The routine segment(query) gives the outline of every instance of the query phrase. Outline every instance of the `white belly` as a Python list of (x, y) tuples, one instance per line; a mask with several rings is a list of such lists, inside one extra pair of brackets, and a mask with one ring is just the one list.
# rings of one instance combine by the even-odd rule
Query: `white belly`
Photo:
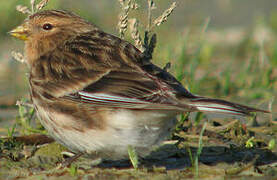
[[(177, 112), (173, 112), (169, 115), (167, 111), (148, 110), (148, 111), (121, 109), (111, 111), (107, 111), (108, 115), (103, 120), (105, 122), (105, 127), (101, 129), (95, 129), (84, 127), (76, 122), (72, 117), (67, 114), (65, 114), (49, 111), (45, 108), (37, 108), (43, 125), (48, 131), (50, 135), (63, 145), (75, 152), (81, 152), (94, 155), (96, 151), (99, 156), (110, 159), (118, 159), (127, 158), (128, 154), (127, 150), (129, 145), (135, 148), (140, 156), (145, 156), (150, 152), (154, 145), (160, 144), (165, 138), (169, 136), (171, 130), (174, 126), (176, 122), (176, 117)], [(77, 130), (59, 128), (63, 126), (79, 128), (83, 129), (83, 131), (75, 131)]]

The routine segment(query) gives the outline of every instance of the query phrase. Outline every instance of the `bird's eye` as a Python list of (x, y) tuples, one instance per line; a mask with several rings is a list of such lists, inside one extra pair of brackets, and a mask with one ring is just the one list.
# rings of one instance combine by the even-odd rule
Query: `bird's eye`
[(45, 30), (51, 30), (53, 27), (51, 24), (47, 23), (45, 24), (44, 24), (42, 28)]

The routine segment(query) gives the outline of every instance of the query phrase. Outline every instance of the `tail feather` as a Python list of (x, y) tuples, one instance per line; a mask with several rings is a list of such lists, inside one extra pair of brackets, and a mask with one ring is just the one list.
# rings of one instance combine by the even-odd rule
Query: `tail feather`
[(218, 113), (222, 113), (238, 115), (242, 115), (242, 116), (246, 115), (250, 115), (251, 112), (257, 112), (270, 113), (269, 111), (258, 109), (235, 103), (230, 102), (228, 101), (217, 99), (208, 98), (202, 97), (195, 97), (190, 100), (190, 105), (194, 107), (199, 111), (212, 112)]

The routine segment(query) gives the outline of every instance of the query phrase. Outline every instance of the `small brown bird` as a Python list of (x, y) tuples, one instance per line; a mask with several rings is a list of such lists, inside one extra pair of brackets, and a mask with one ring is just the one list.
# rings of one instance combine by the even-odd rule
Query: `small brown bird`
[(241, 115), (249, 115), (250, 112), (265, 111), (222, 100), (197, 96), (192, 94), (181, 85), (172, 75), (148, 61), (140, 51), (131, 44), (119, 38), (104, 32), (93, 24), (72, 13), (58, 10), (46, 10), (27, 17), (23, 24), (10, 32), (11, 35), (25, 41), (25, 55), (30, 70), (29, 81), (31, 98), (42, 123), (52, 137), (60, 143), (76, 153), (91, 154), (98, 153), (101, 157), (111, 159), (119, 159), (128, 157), (127, 149), (129, 145), (135, 148), (139, 156), (145, 156), (150, 152), (153, 145), (157, 145), (169, 135), (176, 122), (176, 115), (184, 112), (203, 111)]

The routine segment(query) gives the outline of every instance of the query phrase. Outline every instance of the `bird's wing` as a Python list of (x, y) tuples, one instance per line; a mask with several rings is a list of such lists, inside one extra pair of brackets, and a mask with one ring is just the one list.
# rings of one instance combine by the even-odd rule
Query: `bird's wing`
[(168, 73), (149, 62), (144, 62), (142, 53), (129, 43), (106, 33), (98, 32), (91, 32), (91, 33), (80, 35), (65, 43), (65, 45), (47, 54), (40, 59), (42, 65), (38, 65), (36, 74), (41, 74), (40, 77), (48, 77), (48, 81), (40, 81), (37, 77), (33, 77), (33, 82), (39, 83), (39, 88), (47, 94), (49, 99), (52, 97), (77, 102), (91, 106), (116, 107), (138, 109), (164, 109), (183, 110), (185, 109), (190, 110), (194, 109), (178, 102), (178, 94), (188, 93), (177, 80)]
[(103, 106), (116, 107), (136, 109), (172, 109), (176, 110), (185, 108), (184, 104), (181, 106), (170, 89), (160, 82), (155, 82), (157, 81), (150, 78), (146, 78), (138, 72), (134, 71), (126, 72), (126, 70), (121, 71), (117, 70), (113, 70), (94, 83), (92, 83), (76, 93), (72, 93), (65, 96), (65, 98), (69, 98), (78, 101), (96, 106)]

